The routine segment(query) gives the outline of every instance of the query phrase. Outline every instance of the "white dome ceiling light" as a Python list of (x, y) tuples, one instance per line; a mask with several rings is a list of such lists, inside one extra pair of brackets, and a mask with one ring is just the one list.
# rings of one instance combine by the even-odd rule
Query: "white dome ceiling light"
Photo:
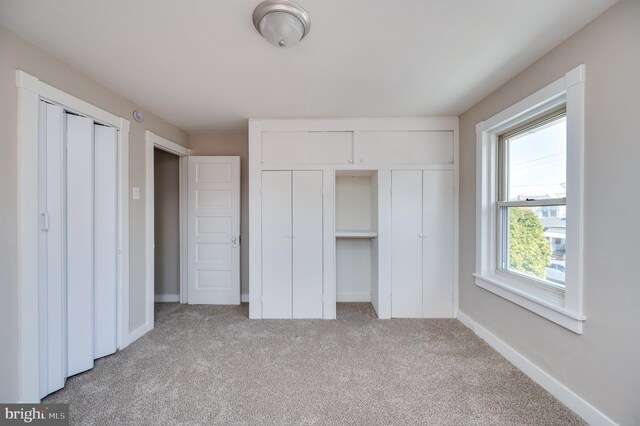
[(258, 31), (268, 42), (277, 47), (290, 47), (296, 44), (306, 36), (310, 29), (310, 18), (307, 12), (299, 5), (293, 1), (285, 0), (266, 0), (258, 5), (253, 12), (253, 21), (254, 25)]

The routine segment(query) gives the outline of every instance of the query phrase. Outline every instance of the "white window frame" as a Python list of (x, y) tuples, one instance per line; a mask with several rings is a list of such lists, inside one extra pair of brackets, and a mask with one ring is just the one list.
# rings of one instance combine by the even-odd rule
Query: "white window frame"
[[(498, 114), (476, 125), (477, 148), (476, 163), (476, 264), (474, 276), (476, 285), (527, 309), (578, 334), (582, 334), (585, 317), (583, 311), (583, 188), (584, 166), (584, 111), (585, 65), (580, 65), (561, 78)], [(498, 229), (498, 142), (499, 136), (562, 107), (566, 106), (567, 138), (567, 222), (566, 257), (567, 267), (564, 295), (523, 277), (500, 271), (498, 261), (499, 236)]]

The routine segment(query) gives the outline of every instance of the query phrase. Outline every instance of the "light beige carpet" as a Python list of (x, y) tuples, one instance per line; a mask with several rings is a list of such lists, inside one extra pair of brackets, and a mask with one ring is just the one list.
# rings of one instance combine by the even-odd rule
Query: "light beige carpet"
[(164, 303), (156, 305), (155, 329), (123, 351), (97, 361), (94, 369), (69, 379), (64, 389), (46, 398), (47, 403), (69, 402), (73, 424), (118, 425), (228, 424), (239, 425), (285, 425), (289, 424), (428, 425), (562, 425), (583, 424), (579, 418), (528, 378), (456, 320), (376, 320), (370, 304), (338, 304), (338, 320), (249, 320), (246, 303), (239, 307), (194, 306)]

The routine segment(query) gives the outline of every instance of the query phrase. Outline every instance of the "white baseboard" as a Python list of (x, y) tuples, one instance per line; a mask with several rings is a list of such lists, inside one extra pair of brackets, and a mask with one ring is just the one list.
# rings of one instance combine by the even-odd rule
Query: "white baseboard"
[(371, 294), (344, 293), (336, 295), (336, 302), (371, 302)]
[(241, 294), (241, 302), (246, 303), (244, 302), (248, 303), (249, 301), (249, 294)]
[(458, 312), (457, 319), (466, 326), (535, 382), (550, 393), (589, 424), (595, 426), (614, 426), (617, 424), (600, 411), (552, 376), (533, 363), (527, 358), (462, 312)]
[(161, 302), (179, 302), (180, 300), (180, 295), (178, 294), (155, 294), (154, 299), (156, 303)]
[(129, 336), (127, 344), (120, 349), (122, 349), (135, 341), (143, 336), (154, 328), (154, 327), (153, 323), (145, 323), (145, 324), (139, 327), (135, 330), (129, 333)]

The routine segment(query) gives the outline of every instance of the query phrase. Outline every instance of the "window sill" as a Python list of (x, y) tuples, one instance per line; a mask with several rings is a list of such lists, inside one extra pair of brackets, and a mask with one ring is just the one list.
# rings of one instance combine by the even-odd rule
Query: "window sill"
[(583, 322), (587, 319), (583, 316), (580, 316), (566, 310), (561, 302), (551, 298), (546, 299), (537, 295), (533, 295), (517, 288), (513, 284), (501, 277), (472, 274), (475, 278), (475, 284), (480, 287), (531, 311), (553, 322), (578, 334), (582, 334), (583, 330)]

